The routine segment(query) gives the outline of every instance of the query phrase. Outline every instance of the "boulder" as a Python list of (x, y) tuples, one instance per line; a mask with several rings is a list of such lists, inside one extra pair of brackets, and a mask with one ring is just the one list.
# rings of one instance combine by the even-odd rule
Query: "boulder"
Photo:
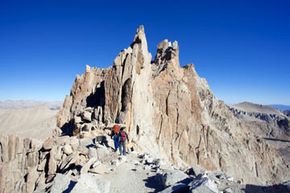
[(93, 139), (91, 138), (81, 138), (83, 139), (79, 139), (79, 146), (86, 147), (94, 146)]
[(82, 118), (79, 116), (75, 116), (74, 119), (74, 123), (78, 124), (76, 123), (82, 123)]
[(95, 176), (91, 174), (81, 174), (80, 178), (79, 179), (74, 187), (71, 192), (72, 193), (90, 192), (91, 193), (109, 193), (110, 191), (110, 182), (106, 180), (98, 178)]
[(78, 154), (77, 153), (73, 153), (75, 154), (72, 154), (66, 157), (65, 160), (63, 160), (59, 167), (60, 170), (64, 170), (70, 166), (68, 165), (70, 165), (76, 162), (78, 158)]
[(90, 122), (92, 121), (92, 113), (87, 111), (84, 111), (82, 115), (82, 119), (85, 121)]
[(64, 147), (63, 145), (63, 152), (67, 155), (69, 155), (73, 153), (73, 151), (72, 147), (68, 144), (67, 143)]
[(67, 175), (59, 174), (57, 174), (54, 179), (51, 189), (50, 193), (60, 193), (65, 192), (69, 187), (69, 183), (70, 185), (71, 180)]
[(180, 192), (180, 193), (184, 192), (188, 192), (189, 190), (189, 188), (186, 184), (182, 183), (177, 183), (159, 192), (160, 193), (176, 193)]
[(54, 139), (53, 138), (49, 138), (45, 140), (43, 144), (43, 149), (49, 151), (47, 150), (51, 150), (54, 144)]
[(48, 175), (54, 175), (56, 173), (57, 167), (57, 162), (55, 158), (55, 157), (57, 153), (57, 147), (55, 146), (53, 146), (52, 150), (51, 148), (48, 164)]
[(189, 183), (190, 190), (195, 193), (204, 193), (202, 192), (209, 193), (219, 193), (217, 186), (214, 182), (207, 177), (207, 175), (203, 174), (199, 174), (197, 177), (192, 180), (193, 181)]
[(163, 180), (162, 178), (163, 186), (166, 187), (176, 184), (174, 183), (176, 183), (181, 181), (189, 177), (188, 176), (188, 175), (183, 172), (179, 170), (170, 170), (172, 171), (167, 171), (167, 172), (163, 174)]

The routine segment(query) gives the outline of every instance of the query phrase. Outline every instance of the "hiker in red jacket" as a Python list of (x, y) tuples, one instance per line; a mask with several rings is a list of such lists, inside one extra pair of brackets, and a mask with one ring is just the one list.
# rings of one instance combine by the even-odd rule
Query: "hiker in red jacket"
[(126, 141), (130, 141), (129, 140), (127, 133), (124, 131), (124, 127), (123, 126), (120, 130), (119, 134), (120, 144), (119, 142), (119, 147), (120, 155), (126, 155)]
[(113, 126), (111, 136), (114, 142), (115, 152), (116, 152), (119, 147), (120, 144), (119, 143), (120, 139), (119, 138), (120, 126), (117, 124)]

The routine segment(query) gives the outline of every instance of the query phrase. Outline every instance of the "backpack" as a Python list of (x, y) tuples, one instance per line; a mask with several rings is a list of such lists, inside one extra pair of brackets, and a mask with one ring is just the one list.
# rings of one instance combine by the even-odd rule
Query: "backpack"
[(120, 126), (119, 125), (115, 125), (114, 124), (113, 129), (114, 134), (118, 134), (120, 130)]
[(121, 131), (120, 134), (120, 138), (121, 142), (125, 142), (127, 138), (125, 131)]

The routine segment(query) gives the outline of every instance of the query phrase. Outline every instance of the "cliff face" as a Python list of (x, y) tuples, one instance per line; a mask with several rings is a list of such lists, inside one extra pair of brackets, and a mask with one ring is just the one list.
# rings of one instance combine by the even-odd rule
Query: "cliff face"
[(66, 97), (64, 104), (58, 115), (58, 124), (64, 134), (77, 135), (100, 130), (113, 123), (117, 122), (125, 124), (131, 140), (138, 148), (165, 159), (179, 166), (198, 165), (209, 170), (222, 170), (230, 175), (243, 182), (268, 183), (281, 181), (290, 177), (290, 171), (288, 163), (265, 141), (255, 136), (249, 127), (237, 118), (223, 102), (217, 100), (211, 92), (205, 80), (198, 76), (192, 64), (181, 68), (179, 61), (179, 50), (178, 43), (165, 40), (159, 44), (156, 56), (153, 60), (148, 50), (144, 29), (141, 25), (138, 29), (131, 46), (120, 52), (114, 61), (112, 67), (104, 69), (86, 67), (86, 72), (82, 75), (77, 77), (71, 90), (70, 96)]

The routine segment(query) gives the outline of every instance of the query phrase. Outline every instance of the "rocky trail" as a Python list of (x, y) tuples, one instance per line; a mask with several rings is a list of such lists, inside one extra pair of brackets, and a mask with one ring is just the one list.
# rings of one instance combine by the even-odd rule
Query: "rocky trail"
[(150, 169), (140, 164), (140, 163), (136, 154), (132, 153), (133, 154), (129, 154), (125, 157), (121, 157), (121, 159), (125, 159), (126, 160), (122, 163), (110, 173), (103, 176), (106, 179), (111, 182), (111, 188), (110, 192), (113, 193), (141, 192), (153, 192), (161, 186), (156, 183), (152, 183), (148, 182), (150, 178), (155, 177), (156, 173), (151, 171)]
[[(158, 158), (154, 158), (146, 153), (139, 153), (134, 151), (129, 153), (125, 156), (120, 156), (118, 151), (114, 152), (112, 147), (105, 145), (94, 138), (86, 138), (78, 139), (78, 146), (72, 147), (74, 145), (67, 143), (70, 138), (63, 138), (59, 141), (65, 142), (62, 147), (57, 149), (62, 149), (64, 154), (72, 155), (77, 157), (68, 159), (64, 159), (57, 163), (57, 170), (54, 175), (49, 167), (47, 173), (54, 178), (45, 188), (40, 186), (39, 190), (36, 184), (36, 192), (49, 191), (52, 193), (67, 192), (117, 193), (138, 192), (142, 193), (151, 192), (171, 192), (180, 191), (178, 192), (216, 193), (220, 192), (217, 185), (224, 189), (228, 189), (237, 188), (238, 183), (234, 183), (233, 179), (223, 174), (210, 174), (211, 178), (205, 171), (199, 171), (202, 173), (197, 173), (198, 169), (191, 168), (186, 171), (181, 170), (174, 167), (170, 164), (163, 161)], [(234, 184), (232, 188), (225, 186), (224, 181)], [(70, 147), (79, 151), (77, 154), (73, 153)], [(43, 148), (49, 148), (45, 141)], [(109, 136), (104, 137), (110, 142)], [(48, 160), (48, 166), (52, 165)], [(54, 154), (53, 150), (50, 154)]]

